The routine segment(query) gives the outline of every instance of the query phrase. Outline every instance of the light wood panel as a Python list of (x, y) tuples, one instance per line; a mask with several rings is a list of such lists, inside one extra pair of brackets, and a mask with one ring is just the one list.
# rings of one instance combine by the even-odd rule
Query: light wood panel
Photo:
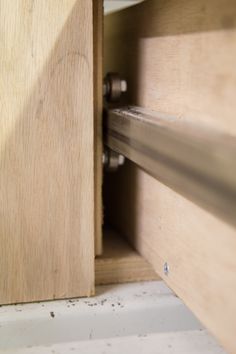
[[(235, 136), (236, 132), (235, 116), (236, 112), (236, 71), (234, 58), (236, 54), (236, 1), (198, 1), (188, 0), (148, 1), (134, 7), (106, 17), (105, 26), (105, 71), (118, 71), (128, 79), (128, 93), (126, 102), (158, 111), (185, 121), (203, 125), (208, 129), (212, 127)], [(236, 353), (234, 333), (236, 326), (235, 316), (236, 306), (235, 296), (236, 288), (236, 230), (213, 216), (158, 182), (129, 162), (115, 175), (108, 178), (106, 211), (108, 219), (125, 234), (143, 256), (151, 262), (155, 269), (213, 333), (219, 338), (229, 352)], [(163, 268), (166, 261), (169, 266), (169, 275), (164, 275)]]
[(95, 265), (95, 277), (96, 285), (101, 285), (122, 283), (140, 281), (155, 280), (159, 280), (160, 278), (149, 263), (132, 248), (124, 238), (112, 229), (106, 229), (104, 232), (104, 237), (103, 241), (104, 245), (103, 250), (103, 255), (96, 258)]
[(94, 135), (93, 80), (93, 0), (63, 0), (59, 2), (55, 0), (0, 0), (0, 70), (1, 74), (0, 93), (0, 158), (0, 303), (20, 302), (91, 295), (94, 291)]
[(176, 116), (180, 119), (206, 123), (231, 133), (236, 133), (235, 115), (236, 107), (235, 97), (236, 75), (235, 69), (236, 37), (236, 6), (234, 0), (211, 0), (207, 1), (179, 0), (147, 0), (140, 4), (125, 10), (106, 16), (105, 27), (105, 71), (118, 71), (127, 78), (129, 86), (128, 95), (128, 104), (134, 104)]

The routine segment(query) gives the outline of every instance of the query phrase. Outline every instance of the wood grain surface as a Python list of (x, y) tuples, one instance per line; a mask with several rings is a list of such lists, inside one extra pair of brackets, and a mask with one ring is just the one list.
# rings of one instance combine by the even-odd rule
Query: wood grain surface
[[(105, 22), (105, 71), (117, 71), (128, 80), (128, 92), (125, 102), (157, 111), (184, 121), (203, 126), (207, 129), (213, 127), (221, 132), (236, 136), (236, 68), (235, 64), (236, 46), (236, 2), (232, 0), (202, 1), (148, 0), (138, 5), (107, 16)], [(234, 314), (236, 310), (235, 294), (236, 290), (236, 230), (154, 179), (133, 164), (128, 162), (116, 175), (109, 176), (106, 194), (106, 216), (110, 222), (126, 235), (139, 252), (153, 265), (155, 269), (194, 312), (212, 333), (216, 335), (230, 353), (236, 353), (235, 336), (236, 323)], [(165, 262), (169, 267), (168, 276), (164, 272)]]
[(159, 280), (160, 278), (149, 263), (131, 247), (125, 238), (115, 231), (111, 229), (104, 229), (103, 250), (103, 255), (95, 259), (95, 277), (96, 285), (101, 285), (123, 283), (130, 282), (154, 280)]
[(93, 93), (93, 0), (63, 0), (59, 2), (54, 0), (0, 0), (0, 70), (1, 74), (0, 91), (0, 222), (0, 304), (91, 295), (94, 291), (94, 120)]

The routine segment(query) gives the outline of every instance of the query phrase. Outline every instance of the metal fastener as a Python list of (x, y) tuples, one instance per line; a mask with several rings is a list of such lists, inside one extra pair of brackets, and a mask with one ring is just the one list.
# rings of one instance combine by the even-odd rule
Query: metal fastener
[(169, 273), (169, 266), (167, 262), (165, 262), (163, 267), (164, 273), (167, 277)]
[(110, 102), (117, 102), (120, 100), (122, 93), (126, 92), (127, 90), (127, 84), (126, 80), (122, 79), (118, 73), (108, 73), (104, 79), (103, 88), (103, 95), (109, 103)]
[(125, 157), (122, 155), (108, 148), (107, 147), (103, 153), (102, 161), (103, 163), (104, 168), (105, 166), (106, 171), (108, 171), (112, 172), (117, 170), (120, 166), (124, 165), (125, 161)]

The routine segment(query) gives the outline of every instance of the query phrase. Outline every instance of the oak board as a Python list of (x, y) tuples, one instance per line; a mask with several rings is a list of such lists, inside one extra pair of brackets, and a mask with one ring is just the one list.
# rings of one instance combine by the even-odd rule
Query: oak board
[(94, 291), (94, 234), (95, 230), (94, 201), (95, 197), (94, 180), (94, 158), (95, 142), (94, 137), (93, 20), (93, 1), (89, 0), (0, 0), (0, 71), (1, 75), (0, 88), (0, 147), (1, 151), (0, 170), (0, 304), (92, 295)]

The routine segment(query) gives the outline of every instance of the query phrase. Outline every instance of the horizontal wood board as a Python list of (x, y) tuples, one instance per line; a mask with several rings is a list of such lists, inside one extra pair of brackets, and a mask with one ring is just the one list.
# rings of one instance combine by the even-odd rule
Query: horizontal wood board
[(95, 279), (96, 285), (102, 285), (122, 283), (153, 280), (159, 280), (160, 278), (149, 263), (131, 247), (125, 238), (115, 231), (111, 229), (104, 229), (103, 248), (103, 255), (95, 259)]

